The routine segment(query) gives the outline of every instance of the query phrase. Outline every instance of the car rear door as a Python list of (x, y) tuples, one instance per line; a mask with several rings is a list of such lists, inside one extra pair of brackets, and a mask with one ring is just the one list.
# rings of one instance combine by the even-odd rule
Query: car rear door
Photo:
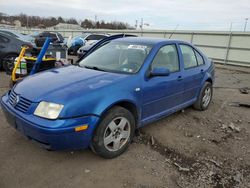
[(143, 97), (142, 101), (143, 105), (142, 110), (142, 120), (145, 124), (145, 122), (157, 119), (161, 116), (169, 113), (181, 104), (183, 89), (182, 75), (178, 53), (177, 48), (175, 44), (170, 44), (161, 47), (158, 51), (151, 64), (150, 69), (151, 71), (155, 67), (159, 68), (163, 67), (169, 69), (170, 73), (168, 76), (155, 76), (153, 77), (147, 76), (143, 82)]
[(183, 65), (184, 66), (183, 77), (184, 90), (182, 102), (185, 103), (191, 103), (195, 101), (199, 91), (200, 90), (202, 81), (204, 77), (204, 61), (202, 57), (192, 46), (185, 44), (180, 44), (179, 46), (182, 57)]

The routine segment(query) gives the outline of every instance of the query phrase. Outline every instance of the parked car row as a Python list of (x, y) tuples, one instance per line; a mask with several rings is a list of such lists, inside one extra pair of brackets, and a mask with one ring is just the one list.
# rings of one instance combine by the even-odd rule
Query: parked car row
[(65, 40), (63, 36), (59, 33), (57, 32), (50, 32), (46, 31), (29, 35), (21, 34), (17, 32), (10, 30), (4, 29), (0, 29), (0, 69), (3, 69), (7, 72), (5, 73), (9, 73), (13, 70), (15, 58), (18, 57), (22, 46), (28, 46), (29, 48), (30, 49), (26, 52), (32, 56), (37, 56), (39, 53), (47, 37), (50, 37), (53, 45), (51, 45), (48, 51), (47, 55), (51, 55), (56, 56), (56, 51), (60, 51), (60, 57), (66, 59), (66, 51), (63, 53), (64, 50), (66, 50), (66, 46)]
[[(103, 34), (89, 33), (82, 33), (82, 34), (72, 38), (65, 39), (60, 33), (56, 32), (51, 32), (46, 31), (42, 32), (36, 32), (30, 35), (21, 34), (12, 30), (0, 29), (0, 68), (5, 70), (9, 74), (12, 70), (14, 66), (14, 61), (18, 56), (21, 50), (21, 46), (25, 45), (29, 47), (29, 50), (26, 52), (32, 56), (37, 56), (47, 37), (50, 37), (54, 47), (49, 47), (47, 55), (55, 56), (55, 48), (61, 52), (66, 48), (67, 51), (65, 53), (69, 55), (77, 55), (79, 59), (87, 53), (93, 46), (100, 45), (107, 39), (107, 41), (122, 37), (133, 36), (133, 35), (120, 34), (116, 35)], [(62, 55), (66, 60), (67, 55)]]

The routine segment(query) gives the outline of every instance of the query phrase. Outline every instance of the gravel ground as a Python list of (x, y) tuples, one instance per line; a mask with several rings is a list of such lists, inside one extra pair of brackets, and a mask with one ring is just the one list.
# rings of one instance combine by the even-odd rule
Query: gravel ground
[[(242, 94), (238, 89), (244, 87), (250, 87), (250, 69), (224, 66), (220, 65), (216, 70), (216, 82), (214, 86), (214, 97), (210, 107), (207, 111), (201, 112), (188, 108), (138, 130), (137, 134), (127, 152), (115, 159), (106, 160), (94, 155), (90, 150), (78, 151), (57, 151), (49, 152), (41, 148), (21, 135), (7, 124), (7, 123), (0, 109), (0, 188), (11, 187), (87, 187), (130, 187), (147, 188), (156, 187), (185, 188), (206, 187), (219, 188), (250, 187), (250, 108), (233, 106), (232, 102), (250, 103), (250, 94)], [(0, 72), (0, 92), (1, 96), (8, 88), (8, 80), (11, 78)]]

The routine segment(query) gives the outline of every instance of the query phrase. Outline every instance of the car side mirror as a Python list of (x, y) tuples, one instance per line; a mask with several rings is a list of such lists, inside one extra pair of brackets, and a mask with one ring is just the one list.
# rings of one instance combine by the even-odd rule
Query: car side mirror
[(153, 68), (150, 73), (150, 76), (168, 76), (170, 74), (170, 70), (166, 68), (160, 67), (161, 68), (155, 67), (157, 68)]

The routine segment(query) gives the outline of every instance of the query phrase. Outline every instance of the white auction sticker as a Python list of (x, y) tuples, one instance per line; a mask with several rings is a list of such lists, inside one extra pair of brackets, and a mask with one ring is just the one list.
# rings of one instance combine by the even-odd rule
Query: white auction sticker
[(147, 46), (139, 45), (130, 45), (129, 44), (128, 49), (139, 49), (143, 50), (147, 49)]

